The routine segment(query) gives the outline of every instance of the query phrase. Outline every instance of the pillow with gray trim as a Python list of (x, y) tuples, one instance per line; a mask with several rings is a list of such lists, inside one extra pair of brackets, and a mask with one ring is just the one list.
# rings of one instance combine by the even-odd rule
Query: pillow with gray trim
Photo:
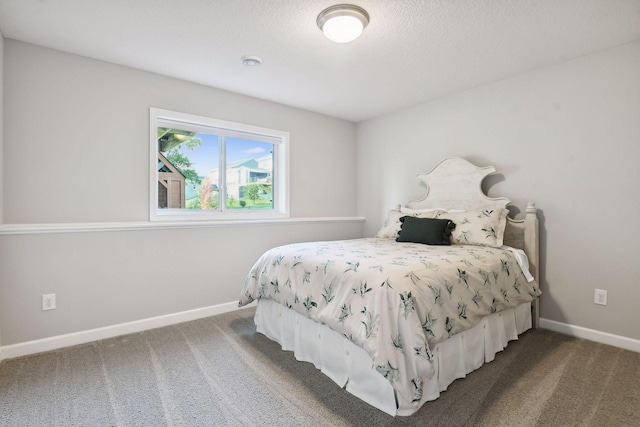
[(503, 246), (504, 233), (506, 225), (508, 210), (505, 208), (496, 208), (492, 209), (461, 211), (449, 211), (438, 213), (437, 218), (449, 219), (456, 224), (456, 228), (452, 231), (451, 240), (454, 245), (476, 245), (498, 247)]

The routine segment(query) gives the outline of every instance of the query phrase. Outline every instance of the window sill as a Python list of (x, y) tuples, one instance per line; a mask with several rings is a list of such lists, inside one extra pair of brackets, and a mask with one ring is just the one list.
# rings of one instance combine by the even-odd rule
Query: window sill
[(7, 235), (42, 234), (97, 232), (116, 231), (139, 231), (143, 230), (208, 228), (227, 227), (238, 227), (272, 225), (288, 225), (322, 223), (364, 223), (365, 217), (312, 217), (308, 218), (267, 219), (255, 220), (229, 220), (207, 221), (180, 221), (140, 222), (77, 223), (35, 224), (5, 224), (0, 226), (0, 236)]

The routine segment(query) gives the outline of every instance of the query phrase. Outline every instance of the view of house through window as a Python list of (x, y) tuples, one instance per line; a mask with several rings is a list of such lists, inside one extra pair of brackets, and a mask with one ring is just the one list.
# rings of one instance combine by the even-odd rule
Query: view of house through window
[(220, 128), (200, 123), (193, 123), (157, 117), (155, 122), (157, 154), (157, 212), (176, 210), (221, 212), (233, 212), (274, 211), (276, 207), (274, 199), (278, 184), (277, 178), (278, 170), (274, 167), (278, 160), (276, 153), (282, 143), (279, 139), (269, 135), (258, 135), (240, 130)]

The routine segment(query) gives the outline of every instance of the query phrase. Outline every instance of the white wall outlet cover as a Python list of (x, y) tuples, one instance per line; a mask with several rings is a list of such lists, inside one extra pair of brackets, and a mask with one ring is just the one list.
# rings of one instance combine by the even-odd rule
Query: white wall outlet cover
[(594, 296), (594, 303), (596, 304), (603, 305), (607, 305), (607, 290), (595, 289)]
[(54, 294), (43, 294), (42, 297), (42, 309), (43, 311), (52, 310), (56, 308), (56, 295)]

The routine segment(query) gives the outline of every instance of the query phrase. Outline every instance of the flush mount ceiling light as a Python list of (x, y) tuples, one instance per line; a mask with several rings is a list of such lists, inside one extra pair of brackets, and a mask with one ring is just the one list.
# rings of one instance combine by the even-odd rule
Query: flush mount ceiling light
[(363, 9), (355, 5), (341, 4), (326, 8), (317, 16), (317, 25), (329, 40), (339, 43), (346, 43), (354, 40), (359, 37), (363, 30), (369, 22), (369, 14)]

